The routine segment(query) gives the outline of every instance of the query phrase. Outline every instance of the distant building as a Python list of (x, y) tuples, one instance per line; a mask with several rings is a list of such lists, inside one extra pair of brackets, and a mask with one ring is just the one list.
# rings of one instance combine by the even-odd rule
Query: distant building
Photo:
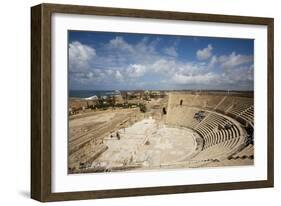
[(159, 91), (151, 91), (150, 94), (150, 96), (154, 97), (158, 97), (161, 96), (161, 92)]
[(144, 93), (145, 95), (149, 95), (150, 91), (149, 93), (149, 90), (145, 90)]
[(120, 95), (114, 95), (115, 100), (115, 104), (123, 104), (124, 102), (124, 101), (123, 97), (119, 94)]
[(94, 100), (78, 99), (70, 99), (69, 102), (69, 114), (74, 114), (78, 113), (78, 112), (89, 108), (93, 108), (96, 104), (96, 101), (98, 100)]
[(121, 92), (119, 90), (115, 90), (114, 93), (117, 95), (121, 95)]
[(87, 98), (84, 99), (87, 100), (97, 100), (99, 98), (95, 95)]

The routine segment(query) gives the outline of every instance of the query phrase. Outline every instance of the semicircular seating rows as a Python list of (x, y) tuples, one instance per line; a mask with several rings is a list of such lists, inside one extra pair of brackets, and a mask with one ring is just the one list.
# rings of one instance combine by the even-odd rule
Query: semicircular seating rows
[[(237, 159), (253, 159), (253, 141), (250, 145), (247, 140), (248, 136), (245, 127), (250, 126), (253, 128), (254, 124), (254, 112), (253, 97), (234, 95), (195, 94), (170, 93), (169, 96), (168, 111), (166, 120), (167, 124), (190, 128), (200, 134), (204, 142), (201, 151), (191, 159), (187, 161), (188, 166), (193, 167), (199, 167), (205, 165), (219, 165), (223, 162), (227, 161), (234, 161), (230, 163), (238, 163)], [(203, 114), (201, 118), (195, 118), (199, 113)], [(226, 162), (225, 165), (230, 164)]]

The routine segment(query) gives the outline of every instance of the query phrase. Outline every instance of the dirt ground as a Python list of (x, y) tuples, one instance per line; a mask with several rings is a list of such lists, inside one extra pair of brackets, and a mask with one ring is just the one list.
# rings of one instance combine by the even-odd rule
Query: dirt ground
[(93, 162), (92, 167), (99, 165), (102, 165), (110, 170), (112, 168), (131, 166), (140, 167), (144, 169), (166, 167), (164, 166), (177, 162), (183, 158), (192, 155), (195, 151), (197, 146), (196, 139), (197, 134), (190, 130), (185, 128), (171, 128), (164, 125), (159, 125), (153, 118), (146, 118), (128, 128), (119, 130), (120, 140), (115, 136), (108, 136), (103, 142), (108, 146), (108, 150), (103, 153), (100, 157)]
[(121, 128), (126, 127), (143, 118), (144, 115), (140, 113), (138, 109), (117, 109), (115, 110), (106, 111), (98, 112), (86, 113), (75, 118), (69, 119), (69, 141), (68, 139), (69, 168), (70, 172), (78, 169), (82, 166), (86, 164), (90, 161), (92, 161), (92, 157), (96, 155), (100, 148), (104, 147), (103, 140), (106, 135)]

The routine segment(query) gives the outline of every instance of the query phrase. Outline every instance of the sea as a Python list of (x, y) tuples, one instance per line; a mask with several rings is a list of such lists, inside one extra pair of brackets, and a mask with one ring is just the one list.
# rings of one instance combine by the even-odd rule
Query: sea
[(69, 90), (69, 97), (76, 98), (89, 98), (95, 96), (99, 97), (104, 96), (110, 96), (118, 94), (120, 94), (119, 91), (113, 90)]

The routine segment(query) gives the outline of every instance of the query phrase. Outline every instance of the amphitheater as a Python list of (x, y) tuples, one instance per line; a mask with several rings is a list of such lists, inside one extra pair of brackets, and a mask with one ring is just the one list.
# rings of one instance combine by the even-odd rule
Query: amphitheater
[[(123, 118), (122, 123), (118, 123), (103, 135), (99, 142), (90, 140), (85, 147), (79, 147), (79, 150), (72, 153), (72, 158), (76, 159), (71, 173), (90, 172), (102, 172), (147, 169), (172, 168), (187, 168), (210, 167), (254, 165), (254, 110), (253, 93), (245, 92), (208, 92), (204, 93), (186, 92), (169, 92), (167, 100), (160, 100), (153, 105), (147, 114), (132, 113)], [(79, 159), (77, 153), (84, 157)], [(107, 122), (113, 120), (107, 118)]]

